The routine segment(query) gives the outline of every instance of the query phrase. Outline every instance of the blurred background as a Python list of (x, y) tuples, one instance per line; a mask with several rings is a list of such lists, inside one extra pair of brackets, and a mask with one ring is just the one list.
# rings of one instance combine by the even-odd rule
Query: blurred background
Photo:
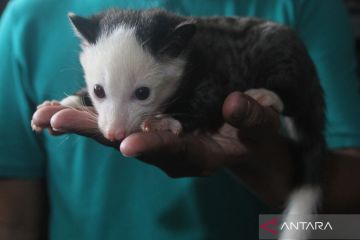
[[(351, 22), (353, 27), (353, 31), (355, 35), (356, 44), (356, 48), (358, 60), (358, 63), (360, 63), (360, 0), (343, 0), (343, 1), (345, 5), (348, 10)], [(7, 4), (9, 0), (0, 0), (0, 17)], [(360, 67), (359, 69), (359, 76), (360, 74)]]

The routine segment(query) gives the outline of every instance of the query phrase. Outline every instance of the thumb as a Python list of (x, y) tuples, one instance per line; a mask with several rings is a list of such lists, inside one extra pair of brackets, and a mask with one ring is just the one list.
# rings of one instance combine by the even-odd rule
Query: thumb
[(233, 92), (227, 96), (223, 105), (223, 116), (226, 122), (240, 130), (240, 134), (247, 136), (251, 138), (256, 138), (260, 137), (269, 136), (269, 133), (273, 134), (278, 132), (280, 126), (280, 122), (279, 113), (271, 107), (265, 107), (260, 104), (255, 100), (249, 96), (240, 92)]
[(142, 132), (134, 133), (125, 138), (122, 142), (120, 146), (120, 150), (125, 156), (132, 157), (136, 157), (140, 155), (145, 153), (149, 155), (154, 152), (156, 153), (159, 152), (168, 154), (179, 151), (179, 146), (182, 146), (183, 144), (177, 136), (170, 132), (164, 131), (159, 131), (157, 132), (148, 132), (146, 133)]

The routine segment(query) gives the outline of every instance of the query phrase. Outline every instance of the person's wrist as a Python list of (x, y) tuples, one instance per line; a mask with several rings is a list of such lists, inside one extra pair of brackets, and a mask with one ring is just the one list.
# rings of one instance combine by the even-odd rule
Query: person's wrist
[(294, 186), (294, 171), (292, 159), (291, 142), (286, 138), (279, 134), (272, 137), (272, 142), (266, 142), (259, 144), (248, 146), (248, 151), (236, 161), (235, 161), (225, 167), (262, 200), (269, 205), (278, 208), (282, 207)]

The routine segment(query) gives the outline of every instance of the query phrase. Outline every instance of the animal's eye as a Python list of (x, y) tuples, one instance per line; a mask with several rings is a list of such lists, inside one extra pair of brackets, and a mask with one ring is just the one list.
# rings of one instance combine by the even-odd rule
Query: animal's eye
[(134, 95), (138, 100), (145, 100), (149, 97), (150, 93), (150, 89), (147, 87), (140, 87), (135, 90)]
[(95, 84), (94, 87), (94, 94), (99, 98), (104, 98), (106, 96), (105, 93), (105, 92), (102, 86), (98, 84)]

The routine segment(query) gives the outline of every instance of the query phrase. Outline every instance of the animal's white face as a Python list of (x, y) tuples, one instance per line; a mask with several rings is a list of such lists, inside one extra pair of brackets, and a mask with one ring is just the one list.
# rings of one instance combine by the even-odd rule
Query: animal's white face
[(184, 62), (179, 57), (162, 63), (158, 61), (140, 45), (135, 36), (135, 30), (130, 28), (120, 27), (107, 36), (102, 36), (97, 40), (96, 44), (88, 45), (84, 45), (80, 58), (81, 63), (84, 70), (87, 87), (91, 98), (98, 115), (98, 124), (99, 128), (106, 138), (113, 140), (116, 139), (120, 140), (130, 133), (139, 130), (140, 125), (146, 116), (153, 115), (159, 113), (163, 110), (163, 105), (168, 98), (173, 95), (178, 86), (184, 67)]

